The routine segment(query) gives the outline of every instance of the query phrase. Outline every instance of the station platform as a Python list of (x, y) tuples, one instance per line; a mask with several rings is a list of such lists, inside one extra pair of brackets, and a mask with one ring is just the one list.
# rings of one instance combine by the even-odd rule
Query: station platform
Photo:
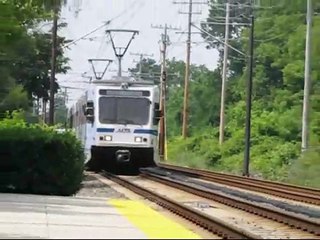
[(85, 239), (156, 239), (172, 238), (187, 239), (198, 239), (201, 237), (172, 220), (165, 217), (151, 208), (138, 201), (122, 199), (91, 198), (85, 197), (66, 197), (34, 195), (14, 194), (4, 194), (0, 193), (0, 238), (28, 238), (37, 239), (41, 238), (52, 239), (60, 238)]

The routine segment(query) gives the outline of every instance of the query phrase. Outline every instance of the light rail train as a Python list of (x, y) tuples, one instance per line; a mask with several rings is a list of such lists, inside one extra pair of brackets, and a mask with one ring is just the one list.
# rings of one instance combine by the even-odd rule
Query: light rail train
[(158, 124), (161, 113), (159, 109), (159, 87), (150, 81), (140, 80), (128, 77), (115, 77), (110, 80), (96, 80), (91, 82), (84, 95), (69, 109), (68, 116), (69, 127), (74, 130), (78, 139), (80, 139), (83, 145), (86, 157), (86, 164), (90, 170), (97, 171), (102, 169), (115, 170), (119, 168), (136, 169), (143, 167), (153, 166), (159, 161), (158, 146)]

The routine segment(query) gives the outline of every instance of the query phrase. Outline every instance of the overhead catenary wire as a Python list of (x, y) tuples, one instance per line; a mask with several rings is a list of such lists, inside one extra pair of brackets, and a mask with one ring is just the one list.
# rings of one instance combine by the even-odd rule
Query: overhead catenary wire
[(111, 22), (111, 20), (110, 20), (106, 22), (102, 25), (88, 33), (77, 39), (63, 46), (63, 48), (65, 48), (69, 47), (69, 46), (74, 44), (79, 41), (82, 40), (88, 36), (96, 32), (106, 26), (110, 24)]
[(92, 34), (98, 31), (104, 27), (108, 25), (113, 21), (117, 19), (126, 13), (130, 9), (132, 9), (137, 2), (136, 1), (132, 1), (134, 2), (130, 5), (119, 14), (111, 19), (105, 22), (101, 25), (93, 30), (82, 36), (63, 46), (64, 48), (69, 47), (69, 46), (74, 44), (79, 41), (82, 40)]
[[(105, 22), (101, 25), (91, 31), (80, 37), (67, 44), (63, 46), (63, 48), (67, 48), (71, 46), (71, 45), (75, 45), (78, 42), (82, 40), (84, 40), (89, 36), (97, 32), (110, 24), (115, 20), (126, 14), (127, 14), (128, 11), (132, 11), (135, 7), (137, 5), (137, 1), (131, 1), (133, 2), (129, 5), (121, 12), (116, 16)], [(105, 44), (101, 44), (98, 51), (97, 55), (99, 55), (101, 52), (104, 46), (110, 42), (106, 42)], [(105, 35), (104, 38), (106, 37)], [(86, 84), (85, 82), (84, 84)], [(71, 81), (70, 82), (71, 84)]]

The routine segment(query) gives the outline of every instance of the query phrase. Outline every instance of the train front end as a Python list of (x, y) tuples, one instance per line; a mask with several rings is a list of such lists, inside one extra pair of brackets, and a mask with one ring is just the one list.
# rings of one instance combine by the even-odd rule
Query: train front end
[[(133, 82), (119, 82), (116, 84), (102, 84), (96, 85), (93, 89), (91, 99), (87, 102), (92, 114), (91, 119), (92, 128), (87, 132), (87, 139), (92, 142), (91, 147), (91, 158), (88, 163), (89, 169), (96, 170), (106, 169), (114, 171), (120, 169), (136, 170), (142, 167), (154, 166), (158, 160), (158, 133), (159, 107), (159, 96), (158, 87), (152, 84)], [(90, 115), (90, 111), (86, 115)]]

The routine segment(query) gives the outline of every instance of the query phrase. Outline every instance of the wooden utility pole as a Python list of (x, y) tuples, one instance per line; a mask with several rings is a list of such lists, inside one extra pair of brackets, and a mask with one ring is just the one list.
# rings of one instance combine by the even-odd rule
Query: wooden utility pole
[(224, 51), (223, 70), (222, 77), (221, 94), (221, 98), (220, 117), (219, 136), (219, 143), (221, 146), (224, 140), (224, 136), (225, 116), (225, 98), (226, 90), (227, 72), (228, 66), (227, 68), (228, 62), (228, 52), (229, 32), (229, 27), (230, 7), (229, 2), (227, 2), (226, 5), (226, 10), (225, 29), (225, 38)]
[(154, 28), (164, 29), (164, 32), (161, 36), (160, 55), (161, 53), (161, 65), (160, 86), (160, 110), (162, 114), (162, 117), (160, 118), (159, 127), (159, 151), (160, 159), (162, 160), (166, 160), (166, 106), (166, 97), (167, 81), (168, 73), (167, 75), (166, 61), (166, 57), (167, 47), (170, 43), (168, 34), (168, 30), (179, 30), (179, 28), (170, 27), (165, 24), (165, 26), (151, 26)]
[(188, 16), (188, 26), (187, 37), (186, 48), (187, 52), (186, 57), (185, 76), (184, 91), (183, 114), (182, 131), (182, 135), (184, 139), (188, 136), (188, 116), (189, 118), (188, 110), (189, 90), (190, 69), (190, 67), (191, 37), (192, 15), (195, 14), (201, 14), (201, 12), (192, 12), (193, 6), (195, 4), (199, 4), (199, 5), (203, 4), (207, 5), (208, 1), (199, 2), (195, 2), (192, 0), (187, 1), (189, 2), (179, 2), (175, 1), (172, 3), (179, 4), (188, 4), (188, 11), (187, 13), (181, 12), (178, 13), (187, 14)]
[(53, 20), (52, 37), (52, 47), (51, 66), (50, 86), (50, 97), (49, 116), (49, 125), (54, 125), (54, 87), (55, 83), (56, 63), (57, 43), (58, 14), (58, 4), (57, 0), (54, 0)]
[(192, 12), (192, 0), (189, 0), (188, 22), (187, 49), (185, 73), (184, 92), (183, 112), (182, 132), (182, 135), (184, 139), (187, 137), (188, 133), (188, 108), (189, 88), (190, 68), (190, 61), (191, 41), (191, 32)]
[(165, 145), (166, 133), (166, 120), (165, 122), (166, 116), (166, 106), (165, 102), (166, 96), (166, 82), (167, 78), (166, 65), (166, 54), (168, 42), (167, 28), (167, 24), (165, 24), (164, 30), (164, 34), (162, 34), (161, 41), (161, 45), (160, 49), (161, 55), (161, 68), (160, 87), (161, 91), (160, 92), (160, 110), (162, 114), (160, 121), (159, 147), (159, 151), (160, 159), (162, 159), (163, 160), (166, 153)]
[(305, 67), (304, 94), (303, 104), (302, 125), (302, 143), (301, 148), (302, 152), (303, 152), (308, 149), (309, 141), (309, 113), (310, 109), (309, 102), (310, 95), (311, 81), (310, 71), (311, 71), (311, 48), (312, 26), (312, 14), (313, 16), (312, 0), (307, 0), (307, 27), (306, 36), (305, 57)]
[(254, 18), (253, 11), (251, 11), (250, 22), (250, 27), (249, 46), (248, 67), (248, 76), (246, 92), (246, 109), (245, 130), (245, 149), (244, 153), (243, 172), (243, 176), (245, 176), (249, 177), (249, 169), (250, 157), (251, 135), (251, 114), (252, 98), (252, 94), (253, 72), (253, 68), (254, 46)]

